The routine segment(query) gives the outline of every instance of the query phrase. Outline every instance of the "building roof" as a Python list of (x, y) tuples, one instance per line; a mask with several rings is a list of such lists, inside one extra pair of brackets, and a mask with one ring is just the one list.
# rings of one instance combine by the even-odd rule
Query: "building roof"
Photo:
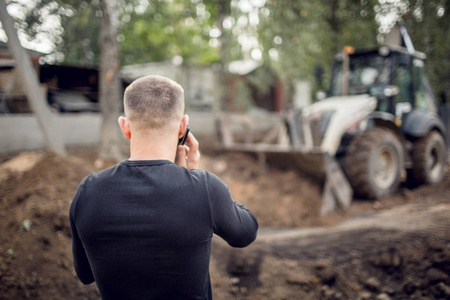
[[(12, 57), (12, 55), (10, 53), (9, 48), (7, 43), (0, 41), (0, 54), (8, 54), (8, 56)], [(45, 55), (45, 54), (40, 52), (28, 49), (25, 48), (30, 56), (35, 59)]]
[(229, 64), (228, 67), (228, 71), (233, 74), (242, 75), (246, 75), (250, 73), (255, 70), (262, 65), (262, 63), (258, 61), (252, 60), (237, 60), (239, 61), (234, 61)]

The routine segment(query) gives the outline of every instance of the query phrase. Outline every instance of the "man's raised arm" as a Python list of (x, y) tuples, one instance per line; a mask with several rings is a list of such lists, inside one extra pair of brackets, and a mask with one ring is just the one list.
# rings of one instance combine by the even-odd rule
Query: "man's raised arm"
[(213, 224), (214, 228), (214, 233), (220, 236), (232, 246), (235, 247), (245, 247), (252, 243), (256, 238), (258, 228), (258, 224), (256, 218), (251, 211), (247, 209), (244, 205), (238, 203), (233, 200), (227, 186), (217, 177), (211, 173), (207, 173), (207, 183), (212, 213)]

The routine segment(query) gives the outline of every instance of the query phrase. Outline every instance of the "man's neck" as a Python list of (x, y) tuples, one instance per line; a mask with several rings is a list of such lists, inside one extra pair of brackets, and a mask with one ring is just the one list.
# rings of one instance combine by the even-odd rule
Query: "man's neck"
[(129, 160), (168, 160), (174, 162), (175, 157), (177, 149), (177, 140), (166, 136), (152, 137), (148, 137), (146, 138), (141, 136), (139, 137), (132, 137), (130, 141), (130, 156)]

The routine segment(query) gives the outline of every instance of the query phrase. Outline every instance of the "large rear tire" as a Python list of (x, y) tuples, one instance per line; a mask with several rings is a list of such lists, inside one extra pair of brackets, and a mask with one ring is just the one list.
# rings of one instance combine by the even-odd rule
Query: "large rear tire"
[(345, 170), (349, 181), (356, 195), (363, 198), (376, 199), (389, 195), (397, 190), (401, 180), (401, 176), (404, 168), (404, 157), (403, 148), (397, 136), (391, 131), (385, 128), (376, 127), (354, 138), (348, 148), (345, 160)]
[(412, 177), (408, 179), (416, 185), (425, 184), (435, 184), (440, 182), (443, 178), (446, 159), (446, 149), (444, 140), (441, 134), (436, 131), (431, 131), (425, 136), (419, 139), (413, 143), (413, 148), (411, 154), (413, 165), (412, 169), (407, 173)]

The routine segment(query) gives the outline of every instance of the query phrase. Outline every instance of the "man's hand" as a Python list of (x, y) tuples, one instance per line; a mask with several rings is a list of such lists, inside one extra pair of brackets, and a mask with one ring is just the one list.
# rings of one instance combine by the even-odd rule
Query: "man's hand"
[(198, 169), (200, 159), (199, 144), (194, 135), (190, 132), (187, 137), (185, 145), (179, 145), (177, 149), (177, 155), (176, 164), (189, 170)]

